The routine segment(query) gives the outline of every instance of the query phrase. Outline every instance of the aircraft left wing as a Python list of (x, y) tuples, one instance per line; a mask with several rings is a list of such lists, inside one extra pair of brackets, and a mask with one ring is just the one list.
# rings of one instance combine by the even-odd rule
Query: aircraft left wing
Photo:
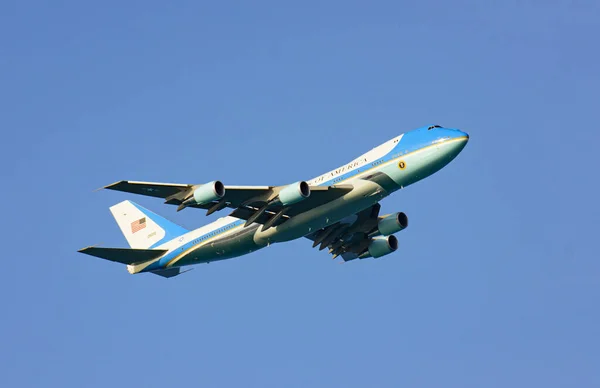
[(178, 205), (178, 211), (188, 207), (205, 209), (208, 215), (225, 208), (233, 209), (231, 216), (247, 220), (246, 226), (254, 222), (264, 225), (263, 230), (280, 224), (292, 217), (341, 197), (353, 189), (353, 185), (324, 186), (310, 186), (305, 182), (299, 182), (284, 186), (225, 186), (219, 181), (215, 181), (205, 184), (179, 184), (132, 181), (119, 181), (104, 187), (106, 189), (115, 190), (165, 199), (165, 204)]

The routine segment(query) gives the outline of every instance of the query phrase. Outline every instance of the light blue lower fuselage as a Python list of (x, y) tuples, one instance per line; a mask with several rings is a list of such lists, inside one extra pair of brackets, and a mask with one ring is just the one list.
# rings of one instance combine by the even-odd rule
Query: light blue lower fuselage
[(341, 220), (373, 205), (392, 193), (429, 176), (443, 168), (461, 152), (468, 140), (468, 134), (458, 130), (432, 126), (421, 128), (408, 132), (393, 139), (365, 154), (350, 163), (307, 182), (312, 186), (351, 185), (355, 187), (342, 197), (295, 216), (279, 225), (260, 232), (259, 224), (253, 224), (244, 228), (245, 220), (227, 217), (153, 248), (169, 249), (168, 253), (147, 267), (142, 272), (209, 262), (240, 256), (265, 247), (272, 243), (288, 241), (302, 237)]

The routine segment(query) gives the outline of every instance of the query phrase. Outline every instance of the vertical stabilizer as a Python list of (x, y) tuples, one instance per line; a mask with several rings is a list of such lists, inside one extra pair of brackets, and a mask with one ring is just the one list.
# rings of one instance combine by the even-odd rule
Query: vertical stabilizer
[(131, 248), (142, 249), (146, 249), (153, 248), (182, 235), (188, 232), (186, 229), (130, 201), (124, 201), (109, 208), (111, 212)]

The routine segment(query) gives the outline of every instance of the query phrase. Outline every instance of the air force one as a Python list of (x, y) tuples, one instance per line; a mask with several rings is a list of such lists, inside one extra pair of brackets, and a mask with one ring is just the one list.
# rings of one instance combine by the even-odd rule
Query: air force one
[(408, 218), (402, 211), (381, 216), (379, 201), (390, 194), (425, 178), (442, 169), (462, 151), (469, 139), (468, 134), (459, 130), (432, 125), (401, 134), (342, 166), (308, 181), (302, 181), (282, 186), (228, 186), (217, 180), (203, 184), (176, 184), (128, 181), (120, 181), (104, 187), (108, 189), (161, 198), (179, 210), (190, 208), (205, 209), (208, 215), (226, 208), (234, 209), (230, 214), (196, 230), (189, 231), (130, 201), (124, 201), (109, 208), (129, 244), (130, 249), (120, 248), (86, 247), (79, 252), (127, 265), (129, 273), (134, 274), (147, 272), (169, 278), (183, 273), (182, 267), (232, 258), (250, 253), (273, 244), (305, 237), (321, 250), (327, 248), (334, 258), (340, 256), (345, 261), (368, 258), (379, 258), (398, 250), (398, 241), (394, 234), (408, 227)]

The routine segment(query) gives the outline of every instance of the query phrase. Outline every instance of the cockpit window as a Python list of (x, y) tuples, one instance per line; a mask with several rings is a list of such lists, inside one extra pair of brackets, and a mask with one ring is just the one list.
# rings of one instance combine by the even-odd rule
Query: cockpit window
[(434, 128), (442, 128), (441, 126), (437, 125), (433, 125), (429, 127), (428, 126), (428, 130), (430, 130)]

